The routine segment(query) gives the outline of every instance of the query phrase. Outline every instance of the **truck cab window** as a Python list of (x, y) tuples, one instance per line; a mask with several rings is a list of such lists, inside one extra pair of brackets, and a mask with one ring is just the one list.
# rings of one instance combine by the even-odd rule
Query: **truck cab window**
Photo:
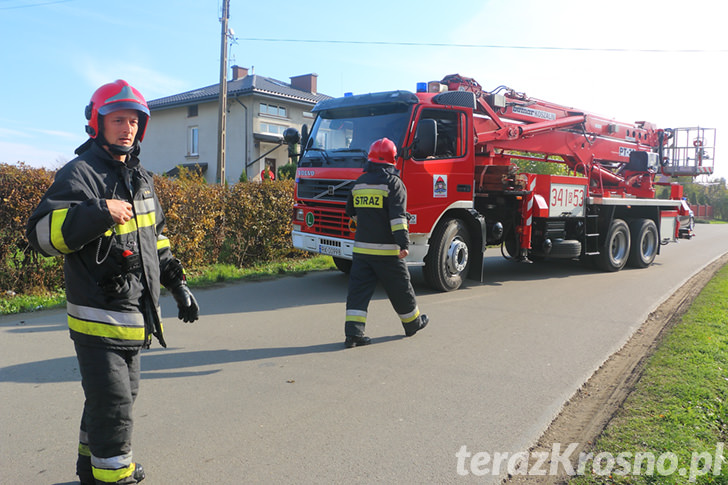
[(436, 121), (437, 127), (437, 142), (434, 155), (430, 158), (456, 158), (461, 157), (465, 154), (462, 148), (462, 139), (463, 113), (456, 111), (448, 110), (424, 109), (419, 119), (432, 119)]

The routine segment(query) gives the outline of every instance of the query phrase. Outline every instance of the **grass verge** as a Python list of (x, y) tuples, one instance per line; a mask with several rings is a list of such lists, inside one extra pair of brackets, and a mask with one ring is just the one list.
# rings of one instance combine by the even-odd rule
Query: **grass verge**
[(679, 323), (669, 332), (649, 360), (635, 388), (588, 453), (580, 457), (581, 469), (576, 471), (585, 475), (571, 479), (570, 485), (599, 484), (676, 484), (687, 483), (710, 484), (728, 484), (728, 463), (724, 458), (724, 442), (728, 440), (728, 265), (706, 286)]
[[(313, 271), (335, 269), (331, 256), (319, 256), (303, 259), (298, 258), (260, 264), (249, 268), (242, 269), (227, 265), (215, 265), (190, 271), (188, 275), (188, 283), (191, 288), (204, 288), (232, 282), (264, 280), (289, 275), (301, 275)], [(65, 292), (62, 291), (37, 295), (0, 295), (0, 315), (12, 314), (58, 307), (65, 305)]]

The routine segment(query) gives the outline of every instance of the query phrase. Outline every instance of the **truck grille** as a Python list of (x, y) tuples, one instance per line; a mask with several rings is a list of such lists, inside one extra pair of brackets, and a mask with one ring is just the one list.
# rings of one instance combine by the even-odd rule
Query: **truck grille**
[(351, 238), (352, 236), (348, 226), (349, 218), (344, 214), (343, 210), (335, 210), (319, 208), (311, 210), (315, 218), (314, 228), (316, 233), (329, 236)]
[(328, 180), (310, 179), (300, 178), (297, 183), (297, 195), (299, 199), (306, 200), (315, 200), (339, 202), (345, 203), (353, 185), (354, 181), (348, 180)]

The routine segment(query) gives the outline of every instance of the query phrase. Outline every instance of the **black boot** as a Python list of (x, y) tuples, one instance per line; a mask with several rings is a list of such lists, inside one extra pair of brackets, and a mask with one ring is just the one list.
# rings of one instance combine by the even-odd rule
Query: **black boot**
[(145, 479), (146, 476), (142, 466), (140, 463), (135, 463), (135, 469), (132, 476), (138, 482), (136, 483), (140, 482)]
[(421, 314), (418, 319), (412, 322), (403, 325), (405, 330), (405, 335), (408, 337), (415, 335), (419, 331), (426, 327), (429, 322), (429, 317), (425, 314)]
[(367, 345), (371, 343), (371, 339), (363, 335), (359, 336), (347, 336), (345, 340), (345, 348), (352, 348), (358, 346), (363, 346)]

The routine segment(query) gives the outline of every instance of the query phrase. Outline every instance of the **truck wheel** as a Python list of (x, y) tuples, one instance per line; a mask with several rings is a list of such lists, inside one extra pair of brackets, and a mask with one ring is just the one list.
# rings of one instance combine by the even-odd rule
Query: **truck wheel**
[(600, 253), (597, 257), (596, 262), (597, 266), (604, 271), (613, 272), (621, 270), (625, 265), (628, 259), (630, 252), (630, 233), (629, 228), (623, 220), (619, 219), (614, 219), (611, 224), (604, 244), (600, 249)]
[(548, 255), (548, 257), (555, 259), (572, 259), (577, 258), (581, 255), (582, 249), (581, 242), (577, 240), (563, 239), (555, 239), (552, 243), (552, 248)]
[(519, 248), (520, 250), (519, 243), (517, 237), (514, 233), (510, 233), (503, 239), (503, 245), (509, 257), (514, 259), (519, 256)]
[(351, 260), (341, 258), (333, 257), (333, 261), (337, 269), (345, 274), (349, 274), (351, 270), (352, 264)]
[(470, 239), (468, 231), (464, 223), (457, 219), (450, 219), (439, 225), (433, 234), (423, 273), (425, 279), (429, 286), (438, 291), (450, 291), (458, 289), (461, 285), (470, 265), (469, 253), (470, 249)]
[(630, 223), (630, 230), (632, 237), (630, 254), (628, 260), (628, 265), (639, 268), (645, 268), (651, 265), (655, 258), (658, 250), (659, 240), (657, 228), (653, 220), (649, 219), (638, 219)]

